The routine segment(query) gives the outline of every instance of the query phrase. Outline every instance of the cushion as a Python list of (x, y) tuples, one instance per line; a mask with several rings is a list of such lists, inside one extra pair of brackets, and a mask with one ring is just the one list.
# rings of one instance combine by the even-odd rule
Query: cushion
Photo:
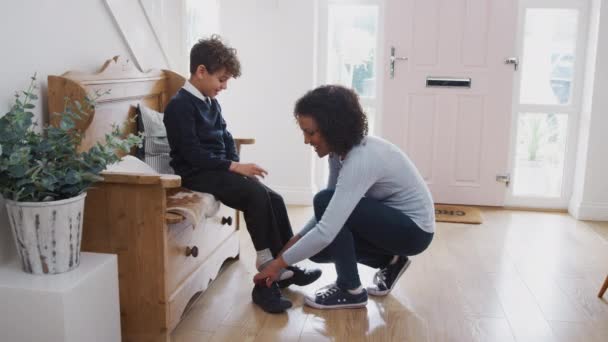
[(167, 196), (167, 212), (178, 214), (185, 217), (195, 228), (203, 217), (212, 217), (219, 211), (220, 203), (212, 194), (197, 192), (184, 188), (177, 188), (175, 189), (169, 189)]
[(137, 154), (141, 158), (143, 153), (143, 160), (155, 170), (160, 173), (165, 174), (174, 174), (174, 170), (169, 166), (170, 158), (169, 154), (170, 150), (165, 126), (163, 122), (163, 114), (141, 104), (137, 107), (139, 112), (138, 119), (138, 130), (143, 133), (144, 140), (143, 145), (143, 150)]
[(127, 155), (122, 157), (120, 161), (116, 163), (108, 165), (105, 171), (113, 172), (126, 173), (134, 173), (153, 174), (157, 174), (159, 173), (147, 164), (139, 159), (131, 155)]

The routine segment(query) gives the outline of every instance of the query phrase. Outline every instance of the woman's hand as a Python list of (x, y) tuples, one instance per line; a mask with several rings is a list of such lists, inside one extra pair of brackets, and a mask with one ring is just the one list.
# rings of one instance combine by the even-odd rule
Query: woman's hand
[(280, 252), (279, 255), (280, 256), (293, 245), (301, 238), (300, 236), (296, 234), (286, 243)]
[(261, 271), (255, 275), (253, 279), (254, 283), (258, 284), (265, 283), (266, 287), (270, 287), (273, 282), (277, 281), (280, 275), (280, 270), (288, 266), (282, 258), (283, 257), (278, 258), (273, 260)]

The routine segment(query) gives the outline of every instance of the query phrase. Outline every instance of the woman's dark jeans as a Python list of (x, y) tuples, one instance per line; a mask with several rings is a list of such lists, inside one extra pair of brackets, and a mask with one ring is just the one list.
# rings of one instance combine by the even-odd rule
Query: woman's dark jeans
[[(419, 254), (429, 246), (434, 234), (423, 231), (407, 215), (376, 200), (368, 198), (362, 198), (355, 208), (334, 240), (325, 249), (309, 259), (318, 263), (335, 263), (337, 278), (337, 285), (344, 289), (353, 289), (361, 286), (357, 266), (358, 262), (374, 268), (383, 268), (387, 266), (394, 255), (409, 256)], [(334, 190), (323, 190), (316, 195), (313, 202), (316, 220), (320, 221), (333, 195)]]

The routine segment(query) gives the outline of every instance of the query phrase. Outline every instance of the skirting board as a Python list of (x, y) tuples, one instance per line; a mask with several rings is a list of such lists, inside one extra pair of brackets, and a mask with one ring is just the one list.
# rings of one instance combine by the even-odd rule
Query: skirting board
[(575, 218), (579, 220), (606, 221), (608, 221), (608, 203), (581, 202), (577, 204), (571, 203), (568, 209), (569, 213)]

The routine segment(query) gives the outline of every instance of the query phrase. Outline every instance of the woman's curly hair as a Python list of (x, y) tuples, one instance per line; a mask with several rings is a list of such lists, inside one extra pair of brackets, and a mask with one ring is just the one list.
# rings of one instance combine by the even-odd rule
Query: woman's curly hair
[(236, 49), (230, 47), (222, 42), (221, 37), (217, 35), (213, 35), (209, 38), (199, 40), (192, 48), (190, 52), (190, 70), (191, 74), (195, 73), (199, 65), (204, 65), (209, 73), (214, 73), (223, 68), (235, 78), (241, 76), (240, 63), (237, 56)]
[(308, 92), (295, 103), (294, 114), (296, 118), (300, 116), (308, 116), (314, 118), (318, 126), (321, 133), (327, 142), (331, 151), (340, 155), (344, 155), (361, 142), (368, 132), (368, 121), (359, 101), (358, 95), (352, 90), (339, 85), (324, 85)]

